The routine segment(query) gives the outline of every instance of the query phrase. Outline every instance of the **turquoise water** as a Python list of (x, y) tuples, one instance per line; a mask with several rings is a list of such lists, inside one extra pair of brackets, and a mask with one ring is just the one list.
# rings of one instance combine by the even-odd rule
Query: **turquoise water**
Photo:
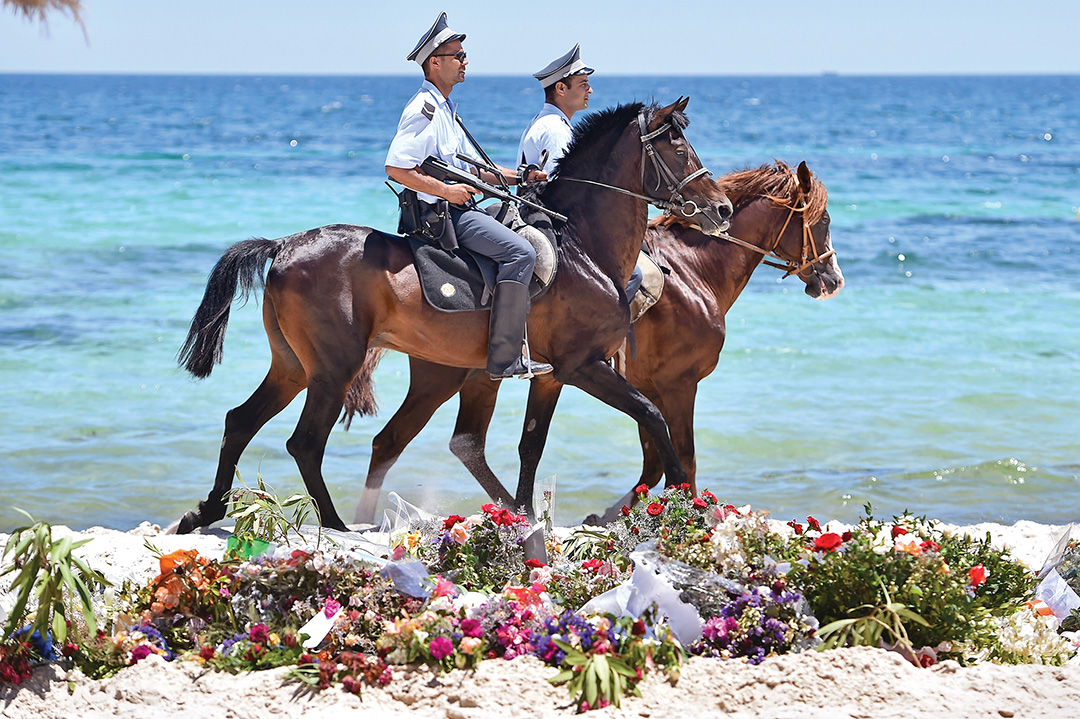
[[(848, 285), (826, 303), (808, 300), (798, 282), (761, 267), (728, 317), (728, 343), (717, 369), (700, 387), (697, 411), (699, 483), (729, 501), (767, 507), (777, 516), (853, 519), (868, 501), (883, 515), (907, 509), (953, 521), (1073, 521), (1080, 505), (1080, 331), (1080, 77), (788, 78), (596, 78), (593, 109), (627, 101), (691, 97), (689, 135), (706, 165), (717, 173), (778, 159), (807, 162), (829, 188), (834, 243)], [(0, 77), (0, 532), (22, 521), (14, 506), (55, 524), (128, 528), (144, 519), (168, 524), (206, 495), (211, 485), (225, 412), (247, 398), (265, 373), (269, 358), (257, 301), (234, 312), (222, 364), (207, 381), (193, 381), (174, 360), (213, 263), (229, 244), (250, 236), (275, 237), (338, 221), (393, 229), (396, 209), (381, 167), (402, 106), (418, 84), (415, 78), (341, 77)], [(638, 477), (637, 438), (631, 422), (573, 389), (565, 391), (539, 475), (557, 477), (557, 520), (571, 523), (607, 505)], [(450, 402), (390, 471), (386, 488), (444, 512), (476, 509), (480, 489), (446, 448), (457, 406)], [(468, 124), (494, 158), (509, 165), (521, 130), (542, 101), (533, 80), (472, 77), (454, 92)], [(366, 471), (371, 437), (400, 402), (408, 383), (405, 358), (390, 354), (375, 377), (383, 414), (332, 432), (324, 470), (341, 514), (350, 516)], [(241, 461), (246, 481), (260, 474), (282, 494), (303, 488), (284, 446), (301, 408), (299, 399), (260, 433)], [(527, 384), (506, 382), (488, 450), (495, 472), (512, 485)]]

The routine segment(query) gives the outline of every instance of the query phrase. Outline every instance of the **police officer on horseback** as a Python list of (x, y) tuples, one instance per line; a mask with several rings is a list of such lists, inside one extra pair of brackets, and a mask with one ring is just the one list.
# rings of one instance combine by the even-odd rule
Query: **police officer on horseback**
[[(415, 192), (421, 202), (430, 203), (446, 200), (458, 244), (474, 252), (495, 260), (498, 266), (489, 327), (487, 370), (493, 379), (541, 374), (553, 371), (549, 364), (534, 362), (522, 353), (529, 305), (529, 285), (536, 260), (535, 251), (528, 241), (503, 225), (477, 206), (473, 198), (473, 189), (464, 184), (446, 184), (426, 174), (420, 166), (429, 155), (449, 164), (479, 174), (482, 179), (493, 181), (492, 174), (469, 165), (458, 158), (459, 153), (480, 160), (457, 114), (457, 106), (448, 98), (454, 85), (464, 81), (467, 57), (461, 45), (466, 36), (447, 27), (447, 15), (443, 11), (406, 58), (422, 66), (425, 78), (419, 90), (408, 102), (402, 114), (385, 162), (387, 176)], [(516, 171), (496, 166), (508, 185), (519, 181), (546, 179), (546, 172), (532, 170), (527, 177), (519, 177)]]
[[(522, 135), (517, 152), (518, 160), (524, 167), (536, 165), (553, 175), (557, 170), (557, 163), (563, 156), (573, 137), (571, 121), (576, 112), (587, 109), (592, 91), (588, 76), (595, 72), (580, 59), (580, 44), (576, 44), (572, 49), (533, 75), (540, 83), (545, 93), (545, 102), (541, 111), (529, 123)], [(640, 267), (635, 266), (624, 292), (629, 302), (642, 285), (643, 275)]]

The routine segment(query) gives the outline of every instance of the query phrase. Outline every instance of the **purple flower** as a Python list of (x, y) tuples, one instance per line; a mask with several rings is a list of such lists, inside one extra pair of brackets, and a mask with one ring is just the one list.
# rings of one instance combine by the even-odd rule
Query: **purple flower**
[(432, 657), (437, 660), (441, 660), (449, 656), (453, 653), (454, 649), (452, 641), (448, 637), (441, 636), (433, 639), (430, 644), (430, 652)]

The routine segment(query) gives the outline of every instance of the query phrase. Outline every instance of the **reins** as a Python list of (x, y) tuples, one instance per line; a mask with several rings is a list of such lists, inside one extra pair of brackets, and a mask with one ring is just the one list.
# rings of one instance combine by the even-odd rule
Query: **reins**
[[(789, 204), (771, 196), (765, 197), (790, 210), (777, 236), (772, 249), (766, 249), (737, 238), (727, 233), (720, 233), (717, 237), (779, 261), (775, 262), (764, 258), (761, 263), (785, 271), (784, 278), (794, 274), (799, 275), (814, 264), (835, 255), (835, 250), (831, 249), (819, 255), (813, 235), (805, 214), (809, 204), (798, 206), (793, 202)], [(802, 238), (801, 263), (786, 259), (779, 255), (776, 250), (792, 218), (797, 211), (802, 217)]]
[(661, 179), (666, 183), (670, 194), (667, 200), (633, 192), (624, 188), (591, 180), (569, 177), (558, 177), (563, 180), (593, 185), (618, 192), (642, 200), (670, 214), (678, 213), (682, 218), (689, 219), (705, 211), (693, 201), (684, 199), (680, 191), (689, 183), (702, 175), (711, 174), (707, 168), (701, 167), (684, 178), (680, 181), (656, 151), (651, 141), (673, 129), (670, 120), (652, 132), (648, 132), (643, 109), (638, 114), (637, 119), (642, 146), (641, 183), (644, 189), (645, 181), (646, 159), (650, 160), (657, 174), (656, 190), (659, 190)]

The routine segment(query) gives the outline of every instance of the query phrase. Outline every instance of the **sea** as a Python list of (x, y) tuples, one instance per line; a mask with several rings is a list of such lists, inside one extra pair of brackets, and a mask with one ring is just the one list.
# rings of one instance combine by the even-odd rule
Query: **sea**
[[(632, 101), (667, 103), (688, 95), (689, 140), (716, 175), (773, 161), (806, 162), (829, 189), (832, 238), (847, 286), (826, 302), (807, 298), (799, 281), (762, 266), (729, 313), (727, 344), (716, 369), (699, 387), (696, 414), (698, 483), (729, 503), (767, 510), (777, 519), (855, 520), (868, 510), (881, 519), (906, 511), (954, 523), (1080, 521), (1080, 76), (780, 77), (607, 77), (596, 74), (590, 111)], [(0, 531), (7, 532), (33, 518), (80, 529), (95, 525), (127, 530), (144, 521), (167, 525), (205, 498), (211, 487), (226, 412), (246, 399), (264, 377), (269, 359), (258, 296), (234, 308), (221, 363), (207, 380), (194, 380), (175, 361), (213, 265), (228, 245), (250, 237), (273, 238), (336, 222), (395, 229), (397, 203), (385, 184), (384, 157), (403, 105), (419, 86), (419, 77), (0, 75)], [(562, 395), (538, 478), (555, 491), (555, 522), (570, 525), (607, 506), (636, 484), (641, 463), (632, 421), (570, 387)], [(388, 474), (385, 489), (433, 513), (472, 513), (486, 497), (448, 449), (458, 403), (440, 409)], [(471, 76), (453, 92), (464, 120), (494, 160), (510, 166), (522, 129), (543, 103), (539, 86), (529, 77)], [(390, 352), (375, 375), (381, 413), (331, 432), (323, 469), (339, 513), (350, 518), (366, 475), (372, 437), (400, 404), (408, 385), (407, 358)], [(281, 497), (305, 489), (286, 446), (303, 402), (303, 395), (258, 433), (238, 467), (243, 483), (263, 481)], [(490, 433), (488, 459), (503, 482), (513, 488), (528, 382), (506, 380)]]

